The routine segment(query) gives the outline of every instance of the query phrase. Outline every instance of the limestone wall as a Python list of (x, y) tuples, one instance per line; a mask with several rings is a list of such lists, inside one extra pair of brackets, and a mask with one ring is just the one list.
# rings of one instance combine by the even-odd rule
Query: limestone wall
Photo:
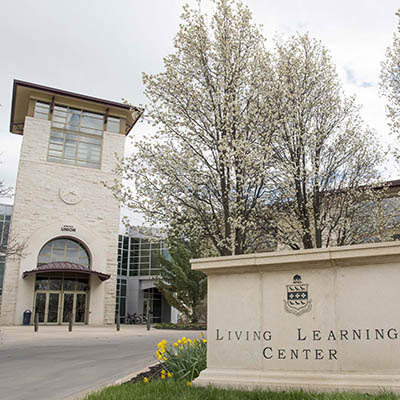
[[(87, 245), (91, 253), (93, 269), (110, 274), (112, 278), (103, 283), (94, 283), (91, 292), (89, 323), (101, 324), (114, 322), (115, 292), (117, 265), (117, 254), (119, 223), (119, 204), (101, 182), (110, 182), (117, 177), (113, 172), (115, 161), (114, 152), (123, 156), (125, 137), (120, 134), (105, 132), (104, 137), (101, 170), (46, 162), (50, 132), (50, 122), (28, 117), (25, 122), (24, 135), (17, 179), (15, 201), (10, 235), (17, 237), (20, 242), (27, 243), (22, 259), (8, 261), (5, 270), (1, 316), (1, 323), (9, 325), (21, 323), (23, 309), (33, 309), (33, 279), (22, 279), (22, 272), (35, 268), (39, 251), (46, 242), (58, 236), (68, 236), (80, 240)], [(61, 199), (60, 193), (71, 190), (78, 195), (79, 201), (75, 204), (69, 204)], [(64, 225), (72, 226), (76, 230), (72, 232), (61, 230)]]
[(367, 392), (375, 392), (383, 389), (400, 392), (400, 309), (398, 297), (400, 277), (400, 244), (396, 242), (287, 252), (281, 252), (192, 260), (192, 268), (205, 272), (208, 276), (208, 339), (207, 368), (194, 383), (200, 385), (241, 386), (247, 388), (258, 386), (276, 389), (297, 388), (316, 390), (357, 390)]

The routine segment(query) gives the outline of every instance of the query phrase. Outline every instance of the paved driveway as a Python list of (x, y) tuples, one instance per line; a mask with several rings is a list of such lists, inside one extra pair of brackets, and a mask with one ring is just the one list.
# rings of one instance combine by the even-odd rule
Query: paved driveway
[(121, 331), (117, 333), (113, 327), (74, 327), (73, 332), (68, 332), (66, 326), (46, 327), (40, 327), (39, 332), (34, 333), (32, 327), (0, 327), (0, 399), (15, 400), (55, 400), (80, 398), (84, 393), (115, 382), (122, 377), (136, 372), (156, 362), (155, 355), (156, 345), (160, 340), (165, 338), (169, 343), (182, 336), (195, 338), (198, 333), (191, 333), (179, 331), (166, 331), (152, 330), (147, 332), (144, 326), (134, 326), (121, 326)]

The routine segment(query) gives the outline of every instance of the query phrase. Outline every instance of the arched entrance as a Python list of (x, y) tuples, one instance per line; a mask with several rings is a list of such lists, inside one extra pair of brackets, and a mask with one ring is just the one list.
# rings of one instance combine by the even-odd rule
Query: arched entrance
[(62, 272), (58, 273), (37, 273), (35, 283), (34, 313), (38, 313), (38, 322), (46, 324), (57, 324), (68, 323), (72, 316), (73, 322), (82, 324), (87, 322), (88, 297), (89, 291), (89, 278), (76, 277), (73, 273), (67, 273)]
[(79, 242), (70, 238), (57, 238), (46, 243), (39, 253), (36, 268), (23, 274), (24, 278), (31, 274), (35, 274), (35, 288), (33, 306), (33, 314), (37, 314), (39, 324), (67, 324), (72, 317), (73, 324), (84, 324), (88, 322), (88, 317), (90, 286), (90, 275), (95, 275), (102, 281), (108, 279), (109, 275), (94, 271), (91, 267), (90, 255), (86, 248)]

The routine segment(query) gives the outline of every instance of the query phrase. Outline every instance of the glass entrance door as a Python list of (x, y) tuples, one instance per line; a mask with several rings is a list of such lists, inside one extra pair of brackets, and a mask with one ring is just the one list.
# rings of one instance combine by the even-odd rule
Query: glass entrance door
[(63, 294), (62, 320), (62, 323), (69, 323), (71, 315), (74, 323), (86, 323), (86, 293), (78, 293), (80, 292), (68, 293), (68, 292)]
[(35, 311), (38, 315), (38, 322), (40, 323), (44, 323), (45, 321), (46, 301), (46, 293), (36, 293), (35, 304)]
[(42, 324), (68, 324), (72, 316), (73, 324), (82, 324), (87, 323), (88, 315), (88, 307), (89, 279), (86, 277), (77, 277), (70, 274), (62, 273), (64, 274), (44, 275), (36, 276), (35, 284), (34, 309), (34, 315), (38, 313), (38, 322)]
[(47, 321), (45, 321), (49, 324), (57, 324), (59, 321), (59, 300), (60, 294), (58, 293), (48, 293), (47, 317)]
[(35, 311), (38, 315), (38, 322), (48, 324), (55, 324), (59, 323), (59, 305), (60, 293), (56, 292), (37, 292), (35, 300)]
[(63, 298), (63, 303), (62, 322), (65, 323), (69, 323), (70, 318), (73, 313), (74, 294), (72, 293), (64, 293)]
[(75, 323), (84, 323), (86, 318), (85, 312), (86, 310), (86, 293), (76, 293), (75, 296), (76, 296), (75, 305)]
[(74, 323), (82, 324), (86, 322), (87, 294), (78, 292), (36, 292), (35, 301), (35, 310), (34, 312), (38, 314), (38, 322), (46, 324), (54, 324), (69, 323), (71, 315)]
[(161, 322), (162, 312), (162, 295), (157, 288), (151, 288), (143, 290), (144, 294), (143, 307), (143, 314), (146, 315), (147, 311), (147, 305), (149, 305), (149, 310), (151, 322)]

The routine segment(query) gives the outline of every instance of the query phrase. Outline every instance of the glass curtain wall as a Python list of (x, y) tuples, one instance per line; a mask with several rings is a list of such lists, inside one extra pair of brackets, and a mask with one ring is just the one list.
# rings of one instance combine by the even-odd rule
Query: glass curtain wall
[[(124, 323), (126, 319), (126, 301), (127, 277), (134, 277), (148, 279), (159, 274), (160, 270), (160, 266), (158, 257), (160, 254), (166, 258), (169, 254), (164, 241), (145, 238), (126, 236), (119, 235), (118, 248), (118, 271), (117, 288), (116, 317), (118, 314), (118, 310), (120, 310), (121, 323)], [(156, 299), (154, 305), (156, 307), (157, 317), (153, 318), (155, 322), (161, 319), (161, 315), (158, 309), (161, 309), (161, 298), (159, 303)], [(145, 304), (148, 297), (153, 303), (154, 294), (154, 290), (144, 290), (145, 300), (143, 304)]]
[[(11, 215), (0, 214), (0, 249), (6, 249), (7, 245), (10, 225), (11, 219)], [(6, 258), (2, 255), (0, 255), (0, 296), (2, 293), (2, 289)]]
[(118, 258), (118, 275), (123, 276), (138, 276), (142, 277), (147, 276), (154, 276), (159, 274), (160, 270), (159, 260), (157, 256), (161, 254), (161, 255), (168, 258), (168, 251), (163, 240), (156, 241), (143, 238), (125, 236), (119, 235)]

